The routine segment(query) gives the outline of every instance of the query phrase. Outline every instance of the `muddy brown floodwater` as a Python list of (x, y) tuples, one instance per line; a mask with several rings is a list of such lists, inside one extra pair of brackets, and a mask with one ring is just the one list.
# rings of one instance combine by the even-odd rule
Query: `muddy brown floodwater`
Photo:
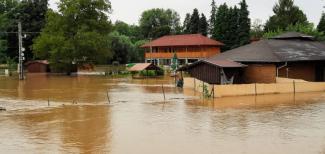
[[(111, 79), (100, 77), (71, 77), (34, 75), (28, 77), (26, 81), (19, 81), (13, 78), (0, 78), (0, 107), (5, 107), (7, 111), (0, 112), (0, 153), (101, 153), (124, 154), (215, 154), (219, 153), (276, 154), (325, 154), (325, 93), (308, 93), (296, 94), (231, 97), (212, 100), (204, 100), (190, 89), (176, 89), (173, 85), (173, 80), (167, 77), (162, 79), (134, 80), (130, 79)], [(164, 84), (166, 95), (166, 103), (162, 94), (162, 84)], [(47, 105), (50, 99), (50, 106)]]

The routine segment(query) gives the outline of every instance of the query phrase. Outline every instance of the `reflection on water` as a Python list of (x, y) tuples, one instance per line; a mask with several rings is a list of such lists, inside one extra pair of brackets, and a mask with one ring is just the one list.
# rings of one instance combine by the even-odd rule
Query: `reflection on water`
[[(293, 95), (289, 94), (254, 96), (230, 97), (211, 100), (203, 100), (189, 88), (183, 90), (174, 88), (172, 79), (168, 78), (143, 80), (121, 79), (112, 79), (96, 77), (29, 76), (26, 81), (19, 81), (9, 78), (0, 78), (0, 105), (7, 108), (8, 112), (0, 112), (0, 153), (137, 153), (259, 153), (325, 153), (325, 93), (306, 93)], [(166, 93), (166, 101), (164, 101), (162, 90), (162, 84)], [(50, 97), (50, 106), (46, 103)], [(73, 104), (74, 100), (77, 104)]]

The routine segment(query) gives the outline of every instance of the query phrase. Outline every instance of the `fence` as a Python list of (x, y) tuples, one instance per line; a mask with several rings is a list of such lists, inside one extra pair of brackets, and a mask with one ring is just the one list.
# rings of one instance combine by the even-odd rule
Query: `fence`
[(269, 84), (248, 84), (226, 85), (210, 85), (199, 80), (192, 78), (185, 78), (184, 81), (184, 87), (191, 88), (193, 88), (195, 91), (208, 93), (204, 90), (207, 90), (212, 93), (214, 97), (236, 96), (253, 95), (273, 94), (290, 93), (315, 92), (324, 91), (325, 91), (325, 82), (307, 82), (302, 80), (298, 80), (279, 78), (277, 79), (277, 83)]

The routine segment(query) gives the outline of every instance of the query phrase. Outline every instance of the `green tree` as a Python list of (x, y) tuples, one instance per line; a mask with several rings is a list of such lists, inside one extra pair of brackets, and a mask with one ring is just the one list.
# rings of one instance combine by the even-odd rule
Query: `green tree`
[[(7, 46), (6, 34), (4, 33), (0, 33), (0, 64), (5, 62), (6, 60), (7, 54), (6, 56)], [(8, 19), (7, 19), (5, 14), (2, 12), (0, 15), (0, 32), (5, 32), (7, 28)]]
[(145, 49), (140, 47), (149, 41), (145, 40), (140, 40), (134, 43), (135, 49), (135, 53), (134, 55), (136, 56), (131, 56), (131, 62), (144, 62), (145, 60)]
[(132, 34), (130, 26), (126, 23), (122, 21), (117, 20), (113, 26), (113, 30), (118, 32), (119, 34), (127, 36), (132, 36)]
[(113, 33), (109, 34), (109, 45), (113, 53), (113, 57), (112, 62), (116, 61), (120, 63), (121, 64), (125, 64), (130, 62), (131, 58), (134, 58), (135, 54), (134, 55), (135, 50), (133, 45), (131, 41), (127, 36), (119, 34), (118, 32), (111, 32)]
[(260, 19), (256, 19), (256, 21), (255, 19), (251, 27), (250, 36), (253, 40), (262, 38), (264, 34), (264, 32), (262, 22)]
[(135, 25), (130, 25), (122, 21), (116, 21), (114, 25), (113, 26), (113, 31), (117, 31), (119, 34), (123, 35), (128, 36), (133, 43), (138, 41), (139, 40), (143, 40), (144, 38), (142, 34), (141, 33), (139, 26)]
[(198, 9), (195, 8), (193, 11), (193, 12), (190, 19), (190, 33), (192, 34), (196, 34), (200, 32), (199, 29), (200, 31), (200, 17)]
[(239, 21), (239, 14), (240, 10), (235, 6), (229, 8), (226, 16), (228, 19), (226, 22), (227, 27), (226, 27), (224, 32), (222, 33), (225, 33), (224, 44), (225, 42), (224, 50), (227, 50), (235, 48), (239, 46), (242, 38), (240, 34), (241, 32)]
[(213, 28), (213, 32), (212, 37), (213, 39), (223, 41), (224, 39), (224, 33), (222, 32), (225, 32), (227, 27), (225, 26), (227, 26), (224, 21), (227, 21), (228, 7), (226, 3), (220, 5), (216, 14), (215, 23)]
[(181, 29), (180, 26), (180, 18), (178, 13), (173, 10), (169, 9), (166, 10), (164, 9), (155, 8), (157, 9), (151, 9), (143, 12), (141, 16), (139, 24), (140, 26), (141, 31), (144, 37), (145, 38), (149, 39), (150, 38), (157, 38), (166, 35), (179, 33)]
[(265, 25), (265, 31), (273, 31), (278, 29), (285, 30), (289, 24), (290, 25), (303, 24), (308, 25), (308, 23), (306, 15), (304, 13), (298, 6), (294, 5), (294, 0), (279, 0), (278, 2), (273, 8), (274, 15), (269, 18)]
[(325, 13), (322, 13), (322, 15), (319, 23), (317, 27), (317, 29), (320, 33), (321, 32), (325, 33)]
[(190, 24), (191, 14), (189, 13), (187, 13), (183, 24), (183, 33), (188, 34), (190, 33), (190, 29), (191, 23)]
[(208, 34), (208, 26), (209, 28), (207, 20), (204, 14), (202, 12), (199, 24), (199, 33), (203, 34), (201, 35), (207, 36)]
[(217, 7), (215, 1), (216, 0), (212, 0), (211, 7), (211, 13), (210, 11), (211, 15), (209, 21), (209, 34), (212, 36), (214, 33), (214, 28), (216, 20)]
[(251, 22), (249, 16), (248, 6), (246, 2), (246, 0), (242, 0), (239, 4), (240, 5), (240, 9), (238, 15), (238, 30), (237, 32), (238, 38), (237, 40), (239, 41), (237, 45), (238, 46), (242, 46), (247, 44), (250, 43), (250, 30)]
[(102, 63), (112, 56), (110, 49), (108, 35), (111, 28), (111, 24), (107, 15), (111, 12), (111, 5), (109, 1), (105, 0), (61, 0), (58, 6), (60, 12), (48, 11), (47, 18), (47, 23), (40, 36), (35, 40), (35, 44), (33, 45), (34, 53), (37, 58), (45, 59), (49, 59), (51, 64), (52, 70), (62, 72), (69, 72), (73, 64), (81, 65), (85, 63)]
[[(10, 19), (10, 27), (8, 27), (7, 31), (12, 32), (17, 32), (17, 28), (18, 22), (19, 20), (22, 24), (22, 28), (23, 32), (28, 32), (22, 34), (26, 37), (24, 37), (23, 42), (23, 46), (26, 50), (25, 49), (25, 54), (26, 60), (30, 60), (33, 59), (32, 45), (35, 38), (39, 36), (39, 33), (44, 26), (45, 24), (46, 13), (48, 9), (48, 0), (35, 0), (31, 1), (31, 0), (22, 1), (20, 2), (13, 8), (11, 10), (8, 14), (8, 18)], [(18, 41), (17, 34), (13, 34), (8, 35), (7, 40), (9, 48), (8, 47), (7, 54), (12, 58), (13, 58), (17, 56), (18, 46)]]
[[(217, 13), (216, 14), (216, 21), (214, 29), (214, 35), (212, 35), (213, 38), (222, 42), (226, 45), (222, 47), (222, 50), (226, 50), (230, 49), (233, 45), (233, 44), (237, 42), (237, 39), (233, 37), (231, 37), (237, 35), (235, 31), (234, 33), (234, 29), (237, 30), (237, 24), (233, 24), (233, 22), (237, 22), (237, 16), (233, 15), (235, 14), (235, 10), (233, 8), (229, 7), (228, 7), (226, 3), (224, 3), (217, 8), (219, 8)], [(234, 27), (235, 25), (235, 29)]]
[(13, 52), (13, 53), (8, 51), (8, 46), (9, 48), (8, 41), (8, 36), (12, 35), (14, 34), (10, 34), (6, 33), (12, 24), (10, 23), (13, 23), (13, 18), (12, 20), (9, 16), (15, 9), (18, 5), (18, 1), (16, 0), (3, 0), (1, 1), (0, 2), (0, 32), (3, 32), (1, 33), (0, 34), (0, 63), (5, 63), (10, 55), (13, 55), (10, 57), (14, 58), (17, 54), (17, 52)]

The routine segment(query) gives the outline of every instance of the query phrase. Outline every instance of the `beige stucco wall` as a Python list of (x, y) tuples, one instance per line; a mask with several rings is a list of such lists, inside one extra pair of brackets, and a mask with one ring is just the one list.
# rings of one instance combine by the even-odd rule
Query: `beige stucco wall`
[[(235, 96), (256, 95), (271, 94), (292, 93), (297, 92), (297, 93), (306, 92), (314, 92), (325, 91), (325, 82), (318, 83), (314, 82), (307, 82), (302, 80), (288, 79), (281, 78), (277, 79), (278, 83), (264, 84), (249, 84), (227, 85), (210, 85), (206, 83), (204, 83), (207, 87), (210, 93), (212, 91), (214, 86), (214, 96), (216, 97)], [(184, 87), (187, 88), (191, 88), (198, 92), (202, 92), (203, 91), (203, 82), (199, 80), (192, 78), (185, 78), (184, 81)]]

